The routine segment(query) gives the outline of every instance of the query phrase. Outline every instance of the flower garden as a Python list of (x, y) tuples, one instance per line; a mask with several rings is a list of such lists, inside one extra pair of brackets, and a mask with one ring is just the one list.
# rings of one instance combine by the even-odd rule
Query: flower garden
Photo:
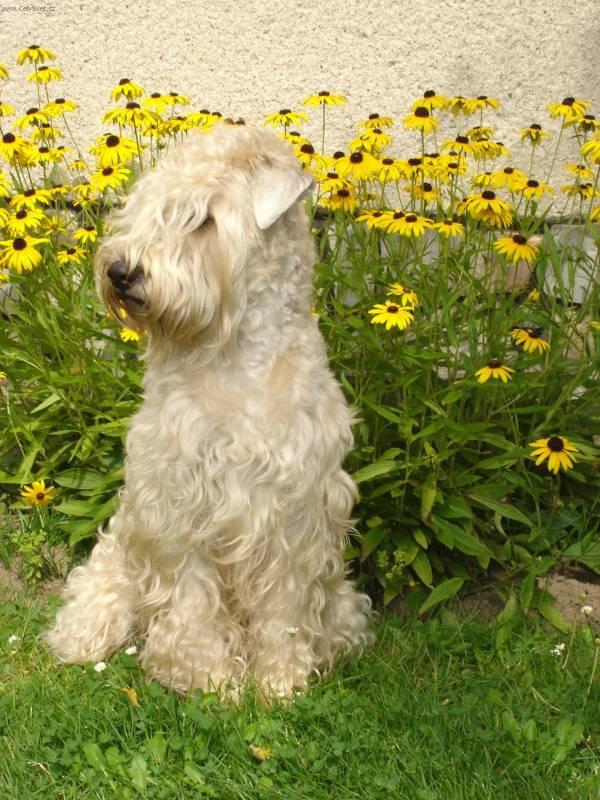
[[(598, 388), (600, 189), (600, 126), (585, 100), (569, 97), (541, 109), (538, 121), (524, 120), (519, 136), (528, 149), (527, 163), (516, 163), (493, 131), (499, 98), (446, 96), (428, 90), (395, 119), (372, 113), (359, 120), (340, 151), (325, 148), (329, 120), (346, 98), (324, 91), (265, 118), (294, 148), (301, 163), (316, 176), (317, 191), (308, 203), (318, 251), (314, 304), (336, 374), (359, 417), (348, 467), (362, 492), (349, 553), (359, 579), (381, 605), (401, 596), (413, 612), (425, 613), (464, 589), (474, 589), (491, 579), (519, 579), (521, 608), (533, 608), (560, 626), (549, 595), (538, 588), (538, 579), (568, 561), (600, 573), (598, 444), (600, 433)], [(215, 125), (243, 123), (207, 110), (193, 110), (187, 95), (152, 93), (125, 77), (107, 94), (111, 103), (101, 122), (109, 130), (90, 145), (76, 137), (77, 105), (57, 92), (63, 76), (50, 49), (34, 45), (18, 53), (15, 66), (0, 64), (0, 225), (1, 375), (0, 481), (7, 524), (0, 555), (18, 561), (23, 579), (35, 582), (51, 571), (57, 544), (88, 542), (112, 511), (122, 476), (122, 444), (127, 421), (138, 405), (144, 336), (108, 315), (95, 296), (92, 261), (107, 210), (120, 203), (139, 170), (150, 166), (194, 128), (206, 133)], [(10, 76), (31, 82), (31, 107), (16, 110), (2, 86)], [(310, 112), (321, 121), (321, 140), (310, 142), (301, 133)], [(414, 138), (411, 152), (397, 152), (393, 130), (409, 131)], [(561, 143), (570, 140), (576, 159), (561, 164)], [(550, 170), (542, 175), (540, 149), (552, 153)]]

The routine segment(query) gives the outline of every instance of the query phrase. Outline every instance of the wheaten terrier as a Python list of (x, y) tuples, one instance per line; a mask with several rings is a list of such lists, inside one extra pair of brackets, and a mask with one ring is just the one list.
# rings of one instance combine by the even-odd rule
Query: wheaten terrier
[(125, 480), (119, 507), (86, 563), (70, 573), (63, 605), (46, 640), (64, 663), (103, 659), (138, 636), (143, 640), (142, 663), (149, 676), (178, 691), (240, 686), (250, 678), (267, 694), (285, 696), (331, 666), (338, 655), (363, 648), (369, 640), (370, 602), (345, 578), (344, 549), (356, 488), (341, 464), (352, 444), (352, 415), (329, 368), (325, 348), (311, 309), (314, 248), (302, 199), (313, 183), (295, 159), (290, 146), (265, 129), (222, 125), (209, 134), (196, 134), (167, 154), (156, 168), (143, 174), (122, 208), (114, 213), (97, 259), (98, 290), (116, 314), (124, 306), (132, 320), (148, 332), (143, 403), (131, 422), (126, 443)]

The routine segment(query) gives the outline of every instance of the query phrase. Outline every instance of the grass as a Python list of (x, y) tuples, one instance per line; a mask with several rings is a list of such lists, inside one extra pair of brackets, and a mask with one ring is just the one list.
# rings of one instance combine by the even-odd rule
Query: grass
[[(485, 626), (443, 614), (441, 619), (404, 621), (386, 616), (380, 625), (377, 645), (360, 661), (347, 664), (292, 705), (264, 709), (248, 695), (239, 706), (223, 706), (213, 694), (182, 698), (146, 681), (135, 656), (118, 653), (101, 674), (89, 666), (58, 667), (37, 637), (56, 604), (0, 595), (0, 797), (81, 800), (135, 798), (171, 800), (210, 798), (245, 800), (380, 800), (595, 800), (600, 797), (599, 688), (594, 676), (599, 649), (584, 629), (562, 638), (566, 646), (559, 657), (551, 652), (559, 640), (533, 623)], [(272, 757), (259, 762), (249, 747), (270, 749)], [(122, 688), (136, 689), (138, 706)]]

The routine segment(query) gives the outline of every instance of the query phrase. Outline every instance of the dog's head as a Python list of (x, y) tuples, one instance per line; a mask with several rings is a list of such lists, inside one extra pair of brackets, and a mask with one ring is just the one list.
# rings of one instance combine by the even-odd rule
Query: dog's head
[(311, 236), (298, 201), (312, 185), (310, 173), (303, 171), (290, 146), (268, 130), (244, 126), (220, 125), (208, 133), (194, 133), (162, 159), (155, 168), (142, 174), (122, 207), (114, 212), (108, 220), (108, 231), (96, 258), (97, 287), (104, 302), (119, 317), (123, 307), (136, 326), (171, 340), (227, 342), (242, 316), (252, 290), (274, 277), (264, 273), (277, 268), (282, 238), (286, 239), (288, 252), (295, 246), (305, 254)]

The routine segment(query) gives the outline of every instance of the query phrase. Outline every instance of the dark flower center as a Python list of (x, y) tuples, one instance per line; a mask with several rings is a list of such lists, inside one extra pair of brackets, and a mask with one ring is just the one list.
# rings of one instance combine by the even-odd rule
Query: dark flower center
[(111, 134), (107, 138), (105, 142), (106, 146), (109, 147), (114, 147), (118, 146), (120, 142), (120, 138), (116, 135)]
[(530, 129), (533, 130), (539, 131), (542, 129), (540, 124), (534, 123), (530, 125)]
[(417, 157), (413, 158), (409, 158), (408, 163), (410, 166), (416, 167), (421, 165), (422, 163), (422, 159)]
[(409, 223), (413, 223), (417, 221), (417, 216), (413, 214), (410, 214), (406, 216), (405, 220)]
[(561, 452), (564, 448), (564, 444), (563, 440), (559, 437), (549, 437), (547, 444), (548, 448), (554, 452)]
[(451, 169), (458, 169), (458, 165), (459, 166), (457, 162), (452, 162), (448, 164), (448, 168)]
[(488, 363), (488, 367), (492, 369), (496, 369), (501, 366), (501, 362), (497, 359), (493, 359)]
[(31, 197), (35, 196), (36, 192), (37, 191), (33, 189), (29, 189), (23, 192), (23, 196), (27, 197)]
[(68, 255), (73, 255), (76, 253), (76, 249), (73, 247), (74, 248), (70, 248), (66, 251)]
[(585, 114), (584, 117), (584, 119), (589, 121), (593, 121), (596, 119), (595, 115), (591, 114)]
[(320, 92), (319, 92), (318, 96), (323, 97), (331, 96), (329, 91), (322, 91)]
[(128, 78), (123, 78), (119, 80), (119, 86), (131, 83), (130, 79)]
[(570, 96), (568, 97), (567, 97), (562, 100), (562, 104), (568, 106), (572, 106), (575, 102), (575, 98)]
[(422, 190), (425, 192), (431, 192), (432, 190), (432, 186), (430, 183), (426, 182), (422, 184)]
[(43, 147), (39, 147), (38, 152), (44, 154), (49, 152), (49, 148), (46, 146), (41, 146)]
[(429, 114), (429, 110), (424, 107), (420, 106), (415, 109), (414, 115), (417, 117), (422, 118), (426, 118), (430, 116)]
[(491, 200), (495, 199), (496, 196), (494, 192), (489, 190), (487, 190), (482, 193), (482, 198), (487, 200)]
[(41, 501), (45, 499), (45, 494), (42, 492), (38, 492), (36, 495), (36, 499), (39, 501)]
[(112, 175), (114, 171), (112, 167), (107, 167), (102, 170), (102, 175), (104, 176), (108, 176)]
[(21, 251), (27, 248), (27, 244), (26, 240), (21, 237), (18, 237), (13, 240), (13, 249), (17, 251)]
[(23, 219), (27, 217), (27, 211), (25, 210), (19, 210), (15, 215), (16, 218), (19, 219)]
[(160, 93), (156, 92), (150, 95), (151, 98), (156, 99), (161, 97)]
[(394, 159), (390, 158), (386, 158), (382, 159), (382, 164), (387, 165), (385, 166), (392, 165), (393, 165), (394, 161)]
[(305, 154), (311, 155), (315, 152), (313, 146), (309, 144), (305, 144), (301, 146), (300, 151)]
[(39, 112), (39, 108), (35, 107), (31, 107), (33, 108), (29, 108), (26, 112), (26, 115), (31, 115)]
[(512, 236), (512, 240), (515, 244), (522, 245), (526, 244), (527, 242), (527, 238), (519, 234), (516, 234)]
[(279, 112), (280, 115), (287, 115), (291, 113), (291, 110), (289, 109), (281, 109)]
[(339, 197), (345, 198), (350, 196), (350, 191), (344, 188), (340, 188), (337, 193)]
[(425, 91), (423, 96), (426, 98), (434, 97), (436, 94), (435, 90), (428, 90), (426, 91)]
[(481, 95), (476, 98), (479, 100), (487, 100), (487, 96), (485, 95)]
[(373, 133), (376, 134), (382, 134), (382, 130), (378, 128), (374, 128), (376, 129), (373, 129)]
[(339, 159), (344, 157), (344, 155), (345, 155), (343, 151), (336, 151), (333, 155), (333, 159), (335, 160), (339, 160)]
[(514, 168), (512, 167), (508, 167), (504, 168), (503, 172), (508, 175), (512, 174), (514, 172)]
[(95, 231), (95, 227), (92, 225), (88, 226), (85, 226), (85, 230), (89, 232)]
[(55, 104), (63, 104), (66, 102), (65, 99), (66, 98), (56, 98), (54, 101)]
[(377, 113), (373, 113), (369, 115), (368, 119), (371, 120), (377, 119), (381, 116)]
[(31, 45), (30, 45), (28, 49), (31, 50), (37, 50), (41, 47), (39, 45), (35, 44)]
[(527, 182), (527, 186), (531, 188), (535, 188), (539, 187), (539, 182), (536, 180), (532, 179)]
[(372, 213), (372, 217), (375, 218), (382, 216), (382, 212), (380, 211), (373, 211)]
[(405, 217), (405, 212), (401, 211), (400, 211), (393, 213), (393, 219), (401, 219)]
[(140, 105), (136, 102), (129, 102), (126, 104), (126, 108), (129, 109), (139, 109), (140, 107)]
[(387, 312), (391, 314), (397, 313), (399, 311), (399, 307), (395, 305), (389, 305), (387, 308)]
[(465, 144), (469, 142), (468, 136), (460, 135), (458, 136), (457, 136), (455, 141), (460, 144)]
[(46, 71), (48, 68), (48, 66), (41, 66), (38, 68), (38, 72), (42, 71)]
[(363, 163), (361, 162), (365, 159), (363, 159), (363, 154), (360, 152), (355, 152), (350, 155), (350, 161), (355, 164)]

